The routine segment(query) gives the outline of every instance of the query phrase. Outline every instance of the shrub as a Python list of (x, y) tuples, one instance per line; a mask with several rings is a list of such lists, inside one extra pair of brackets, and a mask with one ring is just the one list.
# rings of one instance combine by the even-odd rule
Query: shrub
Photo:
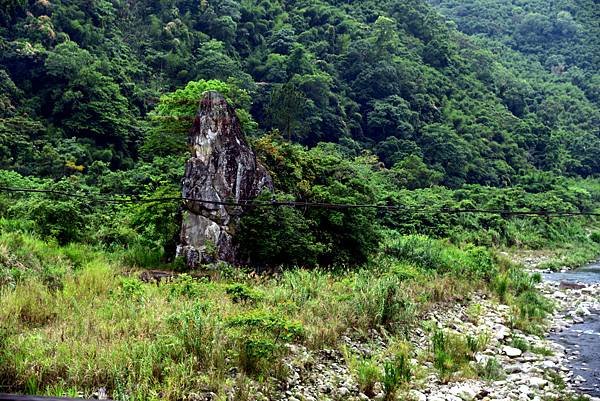
[(477, 324), (479, 321), (483, 312), (483, 309), (481, 304), (477, 303), (474, 303), (470, 304), (466, 311), (466, 314), (469, 321), (475, 324)]
[(278, 353), (281, 349), (277, 343), (272, 339), (263, 337), (257, 334), (241, 336), (238, 340), (238, 362), (243, 371), (249, 374), (259, 374), (268, 371), (273, 364), (273, 360), (279, 356)]
[(167, 319), (169, 325), (177, 337), (181, 340), (185, 350), (191, 354), (197, 356), (197, 360), (199, 364), (205, 367), (224, 364), (224, 361), (220, 363), (213, 359), (214, 351), (219, 335), (219, 328), (215, 324), (209, 313), (210, 306), (206, 303), (202, 302), (195, 302), (190, 308), (174, 314)]
[(467, 334), (465, 338), (468, 350), (470, 351), (469, 357), (471, 358), (476, 353), (481, 350), (485, 348), (489, 342), (490, 338), (488, 333), (484, 332), (475, 337)]
[(17, 319), (15, 323), (19, 323), (27, 327), (38, 327), (46, 325), (53, 320), (57, 315), (55, 306), (55, 300), (47, 287), (37, 280), (33, 279), (26, 282), (18, 284), (13, 290), (5, 290), (0, 293), (0, 304), (3, 306), (0, 309), (0, 321), (8, 322)]
[(231, 284), (226, 289), (226, 293), (231, 297), (234, 302), (254, 302), (258, 301), (262, 299), (264, 295), (259, 291), (251, 288), (243, 284)]
[[(326, 248), (319, 242), (312, 230), (315, 228), (315, 222), (305, 217), (301, 210), (291, 207), (282, 206), (273, 208), (265, 207), (256, 207), (249, 210), (241, 220), (239, 240), (241, 253), (255, 264), (261, 266), (277, 266), (282, 265), (312, 267), (317, 265), (319, 258)], [(256, 201), (269, 201), (273, 199), (280, 201), (289, 201), (294, 200), (292, 196), (273, 195), (269, 193), (264, 193)]]
[(438, 241), (434, 240), (422, 235), (409, 235), (407, 236), (396, 236), (388, 241), (384, 245), (384, 253), (394, 257), (401, 261), (413, 264), (427, 270), (436, 270), (441, 272), (449, 270), (451, 266), (446, 261), (443, 254), (443, 248)]
[(59, 289), (62, 285), (62, 279), (66, 273), (74, 267), (72, 262), (61, 247), (54, 241), (49, 241), (45, 242), (29, 235), (18, 233), (3, 233), (0, 237), (0, 271), (4, 271), (5, 279), (8, 283), (21, 281), (27, 277), (35, 277), (52, 289)]
[(120, 287), (121, 289), (121, 296), (126, 299), (130, 300), (134, 300), (138, 301), (142, 299), (145, 293), (145, 289), (143, 283), (139, 279), (135, 278), (128, 278), (126, 277), (121, 279)]
[(513, 327), (520, 329), (528, 333), (535, 334), (542, 334), (544, 330), (545, 318), (553, 309), (553, 305), (535, 290), (526, 290), (516, 298), (512, 309), (511, 322)]
[[(376, 210), (369, 208), (358, 208), (338, 209), (311, 207), (305, 209), (284, 206), (275, 208), (251, 208), (241, 219), (239, 238), (242, 249), (253, 263), (261, 265), (296, 265), (306, 267), (354, 266), (366, 262), (376, 247), (381, 236), (379, 231)], [(363, 156), (352, 160), (346, 159), (336, 146), (331, 144), (321, 144), (309, 150), (283, 141), (273, 135), (267, 135), (255, 141), (254, 146), (258, 157), (269, 171), (280, 194), (265, 193), (257, 200), (302, 201), (324, 203), (355, 204), (375, 203), (377, 191), (381, 189), (373, 179), (375, 160)]]
[[(79, 294), (90, 297), (93, 297), (108, 293), (115, 282), (116, 281), (115, 274), (111, 267), (99, 262), (90, 262), (86, 266), (76, 273), (73, 284), (74, 290)], [(65, 294), (69, 291), (65, 286)], [(70, 279), (67, 283), (71, 283)]]
[(544, 347), (531, 347), (531, 352), (539, 355), (546, 356), (552, 356), (555, 354), (554, 353), (551, 349)]
[(566, 388), (566, 384), (562, 374), (556, 371), (550, 370), (546, 370), (545, 375), (548, 380), (559, 390), (563, 390)]
[(319, 269), (312, 270), (300, 269), (296, 269), (284, 271), (281, 283), (285, 288), (289, 290), (289, 297), (299, 305), (303, 305), (313, 299), (316, 299), (323, 290), (327, 284), (328, 276), (326, 273)]
[[(55, 195), (37, 194), (15, 202), (10, 206), (8, 214), (18, 218), (27, 216), (35, 222), (37, 232), (46, 237), (53, 237), (61, 244), (65, 244), (85, 238), (87, 234), (87, 225), (91, 211), (89, 202), (76, 198), (67, 198)], [(40, 186), (40, 189), (68, 192), (76, 192), (81, 190), (80, 186), (74, 181), (64, 179), (55, 183), (48, 182), (47, 184)]]
[[(143, 248), (146, 252), (146, 257), (140, 254), (136, 254), (134, 260), (138, 266), (145, 267), (155, 266), (159, 264), (162, 257), (174, 253), (176, 245), (175, 239), (180, 228), (178, 223), (179, 219), (178, 203), (172, 202), (163, 202), (155, 203), (141, 202), (132, 206), (128, 211), (132, 226), (139, 235), (137, 240), (135, 246)], [(180, 190), (179, 185), (171, 184), (160, 186), (153, 191), (145, 195), (150, 198), (171, 198), (180, 196)]]
[(512, 268), (508, 270), (509, 285), (514, 294), (518, 296), (524, 292), (533, 290), (537, 281), (539, 280), (539, 276), (534, 276), (528, 273), (521, 269), (516, 268)]
[(489, 282), (492, 278), (496, 276), (498, 272), (498, 267), (497, 262), (492, 251), (483, 247), (468, 247), (463, 258), (464, 263), (461, 267), (464, 273), (479, 279), (483, 279)]
[(399, 262), (401, 263), (396, 263), (391, 267), (390, 272), (396, 276), (400, 281), (405, 281), (414, 279), (418, 277), (421, 273), (418, 268), (411, 264), (405, 263)]
[(519, 349), (524, 352), (528, 351), (529, 349), (529, 345), (526, 340), (521, 337), (517, 336), (513, 336), (511, 339), (510, 345), (515, 348)]
[(302, 338), (304, 334), (304, 330), (301, 324), (298, 322), (288, 320), (278, 315), (262, 310), (253, 310), (230, 318), (226, 324), (230, 327), (236, 327), (270, 334), (274, 337), (283, 341), (290, 341)]
[(152, 245), (135, 242), (129, 247), (123, 251), (122, 258), (124, 264), (134, 267), (151, 268), (159, 266), (164, 255), (163, 251), (160, 247), (152, 246)]
[(179, 297), (196, 298), (200, 296), (203, 292), (203, 286), (200, 282), (189, 275), (184, 273), (177, 276), (173, 282), (168, 285), (169, 293), (169, 299), (172, 300)]
[(383, 245), (383, 253), (396, 258), (401, 261), (423, 269), (440, 273), (446, 273), (450, 272), (462, 276), (471, 277), (475, 279), (483, 279), (489, 281), (498, 274), (498, 264), (492, 252), (482, 247), (467, 246), (463, 249), (459, 248), (444, 241), (432, 239), (422, 235), (415, 235), (401, 236), (391, 233), (388, 239)]
[(504, 303), (507, 301), (507, 296), (509, 288), (509, 280), (507, 274), (500, 274), (494, 278), (492, 283), (492, 287), (501, 302)]
[(233, 317), (227, 320), (227, 326), (236, 330), (237, 356), (240, 367), (248, 374), (260, 374), (267, 371), (284, 351), (283, 342), (287, 342), (301, 339), (304, 335), (304, 329), (300, 323), (288, 320), (280, 316), (264, 310), (253, 310)]

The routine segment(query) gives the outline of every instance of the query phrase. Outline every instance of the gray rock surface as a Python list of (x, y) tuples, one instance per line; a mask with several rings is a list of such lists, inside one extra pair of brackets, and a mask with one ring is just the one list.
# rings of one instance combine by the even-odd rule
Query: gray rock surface
[[(273, 190), (272, 181), (266, 170), (260, 164), (245, 139), (238, 119), (234, 110), (220, 93), (212, 91), (206, 93), (201, 100), (199, 109), (189, 136), (191, 156), (186, 163), (183, 185), (184, 209), (180, 234), (180, 243), (177, 248), (177, 255), (184, 258), (188, 267), (195, 268), (201, 263), (218, 260), (236, 264), (243, 262), (239, 259), (233, 239), (243, 210), (240, 206), (229, 205), (254, 199), (264, 190)], [(215, 203), (200, 202), (196, 200), (210, 201)]]

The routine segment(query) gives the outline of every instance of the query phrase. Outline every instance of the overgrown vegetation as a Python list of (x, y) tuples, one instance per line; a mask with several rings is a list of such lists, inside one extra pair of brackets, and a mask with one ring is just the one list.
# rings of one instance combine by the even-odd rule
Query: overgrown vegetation
[[(485, 348), (489, 339), (484, 334), (477, 337), (465, 336), (435, 328), (432, 333), (431, 338), (431, 352), (434, 366), (438, 371), (442, 381), (449, 381), (454, 375), (460, 371), (472, 371), (472, 366), (471, 362), (474, 360), (474, 355)], [(486, 366), (484, 369), (484, 374), (488, 374), (493, 370), (493, 366)]]
[[(485, 287), (487, 278), (479, 273), (478, 252), (421, 236), (404, 237), (389, 232), (390, 244), (410, 243), (414, 246), (413, 253), (390, 256), (390, 245), (384, 245), (367, 266), (353, 271), (287, 270), (280, 277), (270, 279), (248, 276), (239, 270), (202, 279), (185, 274), (159, 285), (142, 282), (126, 263), (127, 254), (108, 253), (86, 245), (64, 245), (45, 242), (27, 233), (7, 231), (8, 221), (4, 221), (0, 236), (3, 283), (0, 298), (3, 307), (0, 311), (0, 380), (9, 390), (46, 394), (66, 394), (79, 390), (89, 395), (103, 385), (117, 399), (150, 399), (159, 392), (164, 399), (178, 399), (201, 388), (223, 394), (233, 383), (228, 373), (233, 368), (245, 373), (246, 386), (260, 385), (262, 391), (274, 391), (264, 380), (268, 377), (282, 377), (286, 372), (281, 360), (289, 352), (286, 343), (302, 343), (313, 349), (337, 345), (341, 335), (349, 330), (361, 336), (372, 330), (382, 331), (401, 342), (389, 348), (389, 353), (371, 360), (357, 359), (351, 363), (365, 392), (380, 381), (388, 397), (406, 389), (415, 373), (410, 349), (401, 340), (414, 322), (436, 303), (468, 298), (472, 292)], [(485, 338), (459, 338), (449, 333), (435, 332), (434, 336), (433, 359), (443, 377), (449, 378), (453, 372), (464, 369), (477, 351), (485, 346)], [(491, 280), (510, 271), (509, 267), (492, 259), (493, 269)], [(511, 281), (506, 293), (509, 299), (519, 299), (519, 286)], [(494, 366), (484, 366), (479, 374), (491, 378), (495, 373)], [(62, 270), (48, 281), (48, 273), (59, 266)], [(450, 257), (457, 269), (443, 269)], [(432, 269), (432, 264), (441, 266), (440, 270)], [(431, 249), (446, 250), (432, 254)]]

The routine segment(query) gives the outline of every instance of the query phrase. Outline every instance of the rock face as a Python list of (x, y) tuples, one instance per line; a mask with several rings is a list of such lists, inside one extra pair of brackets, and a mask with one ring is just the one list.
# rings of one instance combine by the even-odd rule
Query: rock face
[[(243, 211), (241, 207), (229, 205), (253, 199), (266, 189), (273, 190), (272, 180), (262, 165), (257, 162), (255, 155), (245, 140), (240, 123), (234, 110), (220, 93), (212, 91), (206, 93), (201, 100), (200, 107), (189, 136), (189, 143), (191, 150), (191, 157), (187, 160), (183, 182), (184, 209), (177, 255), (184, 258), (188, 267), (193, 268), (204, 262), (220, 260), (235, 264), (240, 263), (233, 240), (239, 221), (239, 217)], [(211, 201), (216, 203), (207, 203), (195, 200)]]

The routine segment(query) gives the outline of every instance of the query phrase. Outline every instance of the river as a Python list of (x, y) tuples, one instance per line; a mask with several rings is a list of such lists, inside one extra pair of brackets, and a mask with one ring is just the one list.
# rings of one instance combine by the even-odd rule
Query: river
[[(558, 332), (550, 333), (549, 338), (565, 347), (569, 357), (569, 367), (575, 376), (581, 376), (585, 381), (573, 386), (580, 391), (595, 397), (600, 397), (600, 310), (590, 310), (591, 314), (582, 317), (576, 321), (582, 320)], [(591, 285), (600, 283), (600, 263), (595, 263), (580, 268), (565, 272), (543, 274), (545, 280), (567, 283)]]

